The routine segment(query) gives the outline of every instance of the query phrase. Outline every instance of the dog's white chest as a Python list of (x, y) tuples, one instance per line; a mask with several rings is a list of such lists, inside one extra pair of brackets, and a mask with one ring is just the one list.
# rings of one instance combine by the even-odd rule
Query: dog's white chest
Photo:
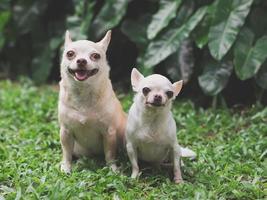
[(70, 130), (74, 137), (76, 143), (80, 146), (90, 154), (92, 153), (94, 154), (98, 154), (103, 153), (103, 134), (106, 134), (108, 130), (108, 127), (105, 122), (104, 119), (100, 119), (97, 113), (92, 111), (84, 112), (85, 113), (78, 112), (74, 110), (68, 109), (67, 112), (63, 112), (64, 114), (65, 115), (61, 115), (60, 119), (64, 125), (68, 130)]
[(135, 144), (137, 145), (138, 157), (142, 160), (144, 160), (150, 162), (160, 162), (164, 161), (169, 157), (170, 147), (170, 143), (168, 137), (168, 135), (163, 131), (167, 131), (162, 129), (157, 130), (149, 128), (150, 127), (146, 127), (141, 129), (134, 134), (135, 136)]

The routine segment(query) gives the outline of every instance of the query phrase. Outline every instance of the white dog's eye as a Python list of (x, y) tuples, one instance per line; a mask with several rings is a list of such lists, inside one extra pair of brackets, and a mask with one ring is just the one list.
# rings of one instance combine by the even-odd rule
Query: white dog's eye
[(75, 56), (75, 52), (72, 50), (68, 51), (66, 54), (68, 59), (73, 59)]
[(151, 90), (147, 87), (144, 87), (142, 91), (145, 97)]
[(90, 58), (92, 61), (96, 61), (100, 59), (100, 54), (96, 53), (92, 53), (90, 56)]
[(167, 91), (166, 94), (168, 98), (172, 98), (174, 93), (171, 91)]

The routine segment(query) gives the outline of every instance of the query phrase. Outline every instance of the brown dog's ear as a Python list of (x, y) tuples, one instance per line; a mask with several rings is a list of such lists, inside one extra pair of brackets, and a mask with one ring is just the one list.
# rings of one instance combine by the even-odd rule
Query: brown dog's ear
[(97, 42), (97, 43), (104, 51), (105, 52), (106, 52), (111, 39), (111, 30), (109, 30), (101, 41)]
[(67, 30), (65, 34), (65, 40), (64, 47), (65, 47), (72, 42), (72, 41), (69, 31)]
[(182, 88), (183, 82), (183, 80), (179, 80), (181, 81), (178, 81), (172, 84), (174, 91), (174, 96), (177, 96), (180, 92)]
[(136, 68), (133, 68), (131, 74), (131, 82), (133, 90), (133, 91), (137, 92), (139, 90), (137, 89), (140, 82), (144, 77)]

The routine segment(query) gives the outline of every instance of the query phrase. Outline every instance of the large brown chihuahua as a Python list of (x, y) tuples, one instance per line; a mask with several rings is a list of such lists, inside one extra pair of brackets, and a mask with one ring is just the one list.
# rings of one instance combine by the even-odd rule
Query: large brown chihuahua
[(91, 41), (85, 40), (72, 41), (68, 30), (66, 33), (64, 50), (61, 65), (61, 74), (59, 102), (58, 106), (59, 112), (60, 137), (63, 153), (63, 159), (61, 165), (62, 172), (71, 173), (72, 156), (103, 154), (108, 165), (114, 170), (117, 168), (115, 162), (117, 145), (122, 145), (126, 121), (126, 116), (122, 109), (121, 105), (114, 93), (109, 76), (109, 66), (106, 57), (106, 53), (111, 37), (111, 31), (108, 31), (103, 39), (99, 42), (95, 43)]

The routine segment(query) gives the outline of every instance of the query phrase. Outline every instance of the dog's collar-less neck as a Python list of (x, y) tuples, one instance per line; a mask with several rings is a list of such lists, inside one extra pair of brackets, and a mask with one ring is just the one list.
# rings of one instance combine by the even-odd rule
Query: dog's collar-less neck
[(146, 122), (151, 121), (153, 124), (156, 121), (160, 122), (160, 123), (165, 121), (168, 117), (167, 116), (169, 115), (170, 111), (170, 105), (166, 105), (166, 107), (149, 108), (142, 104), (134, 103), (136, 104), (136, 108), (138, 112), (136, 113), (140, 113), (140, 117), (144, 119)]
[(110, 93), (105, 91), (109, 89), (109, 87), (108, 86), (112, 83), (108, 83), (109, 79), (105, 78), (103, 78), (97, 80), (97, 84), (95, 81), (94, 84), (88, 85), (90, 84), (72, 84), (64, 81), (63, 86), (64, 87), (66, 91), (70, 91), (67, 94), (66, 100), (72, 104), (75, 108), (75, 105), (79, 105), (82, 103), (83, 105), (94, 106), (101, 103), (101, 99), (105, 98), (109, 98), (107, 97), (103, 97), (103, 95), (108, 93)]

